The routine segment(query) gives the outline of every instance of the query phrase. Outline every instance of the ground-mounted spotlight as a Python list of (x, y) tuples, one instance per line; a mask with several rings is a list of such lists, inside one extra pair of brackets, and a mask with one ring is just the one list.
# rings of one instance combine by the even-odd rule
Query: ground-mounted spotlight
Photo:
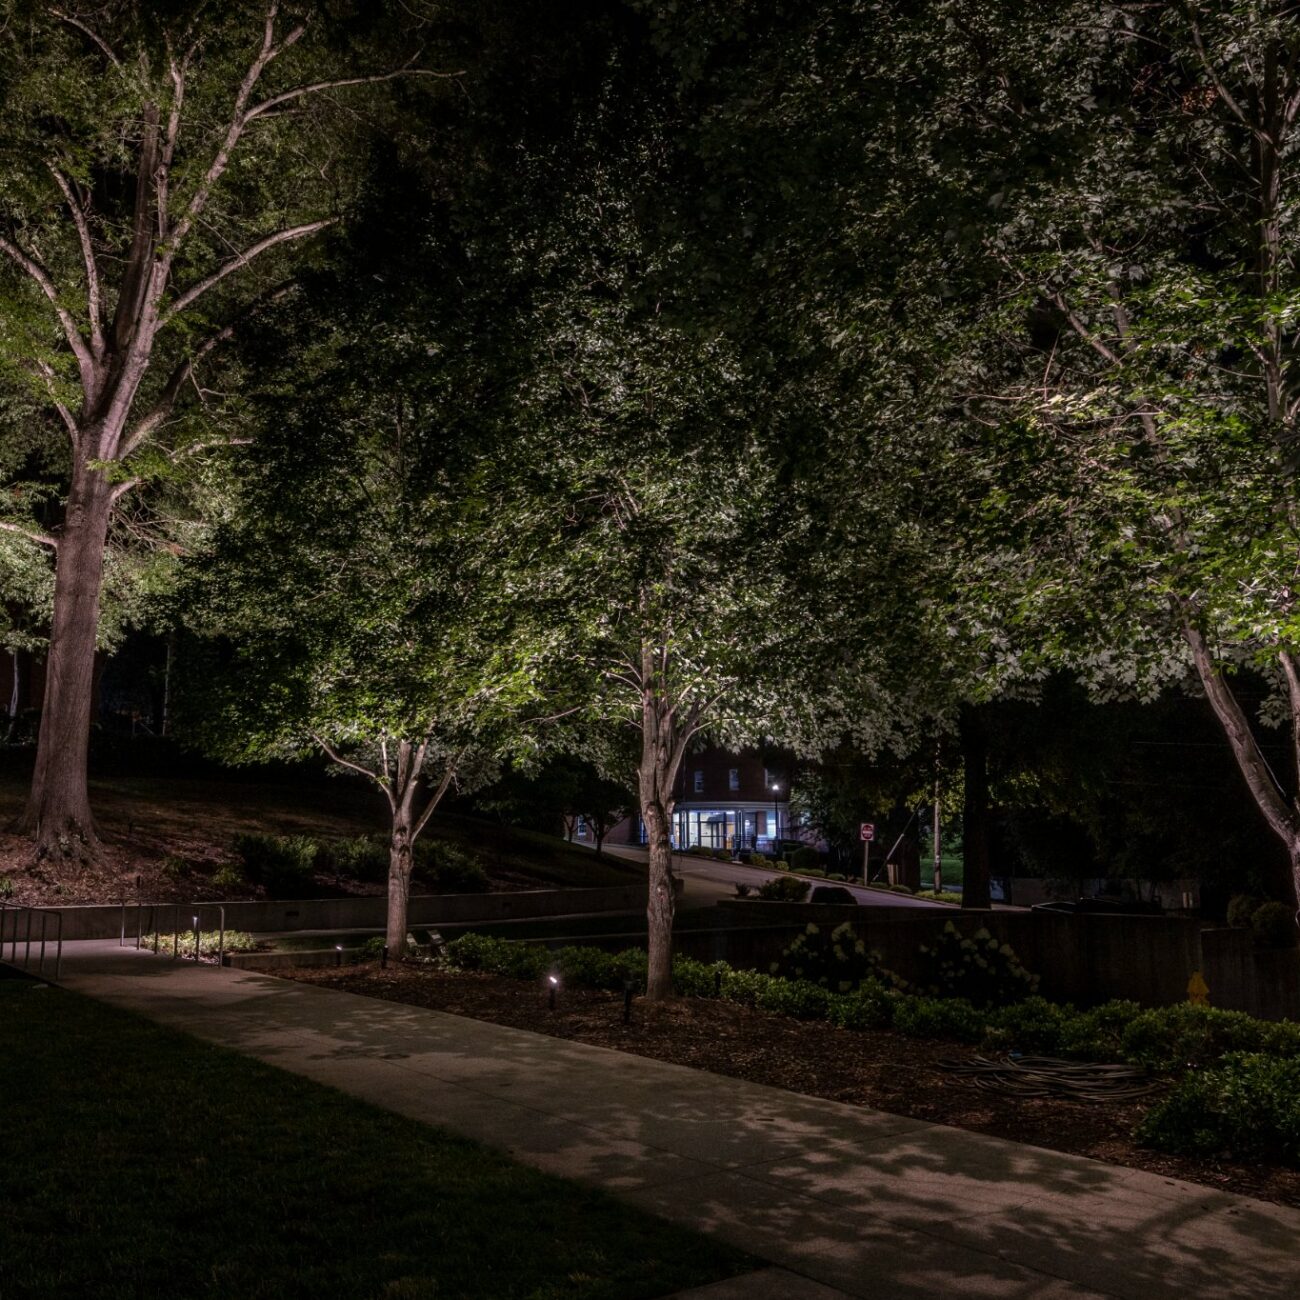
[(630, 1025), (634, 988), (634, 984), (632, 980), (625, 980), (624, 987), (623, 1020), (624, 1025)]
[(548, 976), (548, 1006), (550, 1011), (555, 1011), (557, 1004), (557, 992), (559, 985), (559, 977), (555, 973)]
[(342, 943), (335, 945), (335, 967), (342, 966), (343, 947)]

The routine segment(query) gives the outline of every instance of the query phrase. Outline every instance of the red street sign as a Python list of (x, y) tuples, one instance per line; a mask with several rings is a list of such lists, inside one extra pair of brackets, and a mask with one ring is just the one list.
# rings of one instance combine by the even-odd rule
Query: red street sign
[(875, 832), (875, 825), (872, 823), (862, 823), (860, 826), (860, 839), (865, 842), (870, 842), (874, 840)]

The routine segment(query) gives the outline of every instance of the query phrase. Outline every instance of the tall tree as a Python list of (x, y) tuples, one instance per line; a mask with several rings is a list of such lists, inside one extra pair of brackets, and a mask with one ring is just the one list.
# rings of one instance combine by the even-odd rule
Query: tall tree
[[(965, 467), (969, 481), (982, 481), (988, 545), (973, 591), (1019, 613), (1025, 641), (1041, 636), (1049, 659), (1072, 665), (1101, 688), (1151, 691), (1191, 670), (1221, 727), (1256, 806), (1291, 858), (1293, 891), (1300, 890), (1300, 621), (1296, 600), (1300, 529), (1295, 470), (1300, 392), (1296, 168), (1300, 138), (1300, 8), (1280, 0), (1249, 0), (1228, 6), (1189, 1), (1163, 6), (1059, 4), (1006, 28), (1006, 42), (992, 61), (984, 109), (1003, 158), (990, 172), (988, 266), (997, 277), (978, 331), (988, 360), (967, 408), (985, 430)], [(1271, 766), (1233, 678), (1250, 663), (1275, 683), (1268, 720), (1285, 722), (1293, 738), (1292, 772)]]
[(405, 5), (396, 19), (387, 7), (254, 4), (185, 7), (164, 15), (129, 2), (61, 7), (33, 1), (9, 5), (0, 35), (0, 160), (7, 178), (0, 202), (0, 313), (0, 354), (6, 379), (41, 395), (66, 448), (60, 510), (46, 528), (20, 516), (5, 523), (54, 554), (54, 587), (43, 712), (32, 792), (21, 823), (42, 853), (93, 853), (96, 841), (85, 780), (93, 669), (109, 526), (129, 496), (231, 438), (230, 429), (201, 411), (216, 396), (210, 370), (243, 321), (284, 301), (291, 257), (339, 219), (357, 171), (346, 160), (361, 136), (355, 111), (365, 88), (442, 74), (417, 63), (419, 13)]
[(371, 390), (343, 365), (314, 397), (297, 392), (271, 416), (278, 427), (265, 430), (241, 477), (239, 509), (192, 565), (191, 624), (217, 646), (200, 664), (203, 683), (189, 682), (183, 731), (215, 753), (237, 762), (316, 753), (371, 783), (387, 802), (389, 829), (387, 941), (394, 954), (404, 952), (414, 845), (449, 790), (466, 790), (489, 778), (524, 729), (517, 724), (532, 696), (530, 650), (509, 593), (508, 571), (482, 540), (493, 536), (494, 503), (484, 498), (474, 464), (449, 440), (436, 407), (408, 401), (395, 377)]

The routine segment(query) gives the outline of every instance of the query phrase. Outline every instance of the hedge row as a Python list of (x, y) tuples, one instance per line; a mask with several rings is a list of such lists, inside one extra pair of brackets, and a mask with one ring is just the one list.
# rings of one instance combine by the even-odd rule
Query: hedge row
[[(719, 998), (803, 1019), (824, 1019), (843, 1028), (892, 1028), (914, 1037), (941, 1038), (1088, 1060), (1123, 1061), (1160, 1071), (1207, 1065), (1230, 1053), (1250, 1052), (1278, 1059), (1300, 1059), (1300, 1023), (1259, 1021), (1245, 1014), (1185, 1003), (1151, 1010), (1118, 999), (1086, 1011), (1033, 996), (1007, 1006), (982, 1009), (961, 998), (908, 995), (870, 978), (852, 993), (835, 993), (808, 980), (790, 979), (677, 956), (673, 965), (675, 988), (683, 996)], [(557, 950), (469, 933), (447, 944), (448, 957), (455, 966), (531, 980), (556, 972), (568, 983), (600, 988), (622, 988), (628, 979), (643, 988), (647, 954), (637, 948), (611, 955), (593, 947), (568, 947)]]

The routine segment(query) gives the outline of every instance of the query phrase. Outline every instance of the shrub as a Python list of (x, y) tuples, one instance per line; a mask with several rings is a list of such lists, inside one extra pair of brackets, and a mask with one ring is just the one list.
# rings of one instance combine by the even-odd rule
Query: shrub
[(1033, 996), (1020, 1002), (994, 1010), (987, 1015), (990, 1030), (1000, 1044), (1025, 1051), (1055, 1054), (1060, 1051), (1065, 1028), (1077, 1015), (1073, 1007), (1052, 1003), (1038, 996)]
[(387, 945), (386, 936), (377, 935), (368, 938), (358, 946), (357, 951), (360, 960), (378, 960), (382, 955), (384, 949)]
[(12, 878), (6, 875), (0, 875), (0, 898), (9, 898), (13, 896), (15, 891), (15, 887)]
[(911, 887), (904, 884), (889, 884), (884, 887), (892, 892), (910, 895), (914, 893)]
[[(180, 932), (177, 946), (175, 932), (144, 935), (141, 941), (144, 947), (152, 949), (156, 940), (159, 952), (171, 955), (174, 946), (181, 957), (193, 958), (195, 951), (195, 935), (193, 929)], [(257, 950), (258, 942), (250, 933), (229, 930), (224, 933), (224, 952), (248, 952)], [(221, 935), (219, 930), (199, 931), (199, 954), (205, 958), (215, 958), (221, 948)]]
[(389, 865), (389, 846), (386, 837), (374, 835), (343, 838), (323, 842), (319, 849), (316, 864), (317, 870), (331, 874), (367, 881), (385, 880)]
[(959, 904), (962, 900), (962, 895), (958, 893), (947, 891), (936, 892), (932, 889), (917, 891), (915, 897), (953, 904)]
[(750, 865), (760, 867), (768, 866), (769, 860), (765, 855), (755, 849), (750, 855)]
[(482, 893), (490, 890), (490, 880), (477, 858), (470, 852), (457, 845), (438, 840), (416, 842), (417, 873), (423, 886), (435, 893)]
[(742, 882), (735, 884), (735, 896), (738, 898), (747, 898), (751, 896), (753, 892), (753, 888), (748, 884)]
[(317, 842), (306, 836), (281, 836), (255, 832), (236, 835), (232, 845), (241, 860), (247, 880), (262, 886), (272, 897), (284, 898), (301, 897), (310, 886), (318, 850)]
[(1142, 1011), (1131, 1020), (1121, 1039), (1121, 1052), (1126, 1060), (1155, 1069), (1168, 1069), (1209, 1064), (1231, 1052), (1267, 1052), (1274, 1057), (1300, 1057), (1300, 1024), (1289, 1022), (1274, 1023), (1257, 1020), (1243, 1013), (1187, 1003)]
[(841, 873), (831, 872), (826, 875), (828, 880), (839, 882), (846, 882), (849, 878)]
[(809, 846), (794, 849), (789, 856), (791, 870), (806, 874), (819, 874), (824, 876), (824, 871), (818, 871), (821, 867), (821, 855), (813, 848)]
[(609, 989), (622, 989), (628, 980), (639, 986), (644, 987), (647, 965), (647, 953), (638, 949), (631, 949), (613, 954), (591, 947), (568, 946), (551, 953), (552, 967), (557, 970), (566, 982), (586, 987)]
[(885, 1027), (893, 1022), (895, 1010), (904, 995), (878, 981), (867, 979), (854, 992), (833, 996), (830, 1001), (827, 1016), (831, 1023), (841, 1028), (858, 1030)]
[(1127, 1028), (1143, 1011), (1139, 1004), (1124, 1000), (1113, 1000), (1085, 1011), (1072, 1011), (1061, 1027), (1060, 1050), (1062, 1055), (1092, 1060), (1115, 1061), (1123, 1057), (1122, 1040)]
[(967, 1042), (978, 1042), (984, 1037), (988, 1026), (987, 1016), (966, 999), (912, 996), (900, 998), (894, 1007), (893, 1024), (899, 1031), (913, 1037), (953, 1038)]
[(1258, 1053), (1231, 1053), (1209, 1069), (1190, 1072), (1167, 1097), (1153, 1106), (1136, 1131), (1139, 1140), (1162, 1151), (1201, 1156), (1225, 1153), (1238, 1159), (1274, 1161), (1300, 1167), (1300, 1059), (1282, 1060)]
[(679, 995), (706, 998), (720, 997), (725, 973), (731, 970), (725, 962), (705, 963), (692, 958), (678, 956), (673, 960), (673, 980), (675, 988)]
[(1295, 946), (1300, 935), (1297, 928), (1295, 911), (1286, 904), (1279, 902), (1266, 902), (1259, 906), (1251, 916), (1250, 924), (1258, 941), (1267, 947), (1284, 948)]
[(812, 924), (785, 949), (780, 959), (772, 964), (771, 973), (785, 979), (805, 979), (837, 993), (846, 993), (857, 987), (866, 978), (899, 988), (903, 982), (882, 967), (878, 953), (868, 951), (864, 942), (856, 937), (852, 924), (846, 922), (832, 930)]
[(775, 878), (764, 883), (758, 888), (758, 895), (760, 899), (793, 902), (802, 902), (809, 892), (811, 887), (808, 881), (792, 876)]
[(1229, 926), (1244, 928), (1249, 928), (1254, 911), (1261, 905), (1261, 900), (1253, 896), (1244, 894), (1239, 894), (1232, 897), (1227, 905), (1226, 919)]
[(937, 996), (962, 997), (979, 1006), (999, 1006), (1022, 1000), (1037, 991), (1039, 978), (1025, 969), (1009, 944), (1001, 943), (982, 926), (969, 937), (963, 937), (953, 922), (949, 920), (933, 945), (921, 945), (921, 953), (928, 959), (928, 991)]
[(160, 862), (160, 871), (169, 878), (175, 880), (186, 874), (189, 869), (189, 864), (185, 859), (177, 855), (168, 854)]
[(733, 854), (731, 850), (724, 848), (718, 848), (713, 851), (713, 856), (716, 860), (723, 861), (731, 861)]
[(814, 868), (801, 869), (792, 865), (791, 871), (801, 872), (804, 876), (821, 879), (825, 879), (828, 876), (824, 869)]
[(237, 864), (222, 864), (211, 877), (212, 886), (223, 889), (231, 889), (240, 887), (246, 883), (242, 869)]
[(537, 979), (552, 966), (552, 954), (546, 949), (537, 945), (501, 939), (470, 933), (458, 937), (446, 945), (446, 956), (450, 964), (461, 969), (483, 971), (521, 979)]
[(777, 871), (787, 872), (791, 870), (789, 862), (783, 859), (777, 859), (772, 865)]

